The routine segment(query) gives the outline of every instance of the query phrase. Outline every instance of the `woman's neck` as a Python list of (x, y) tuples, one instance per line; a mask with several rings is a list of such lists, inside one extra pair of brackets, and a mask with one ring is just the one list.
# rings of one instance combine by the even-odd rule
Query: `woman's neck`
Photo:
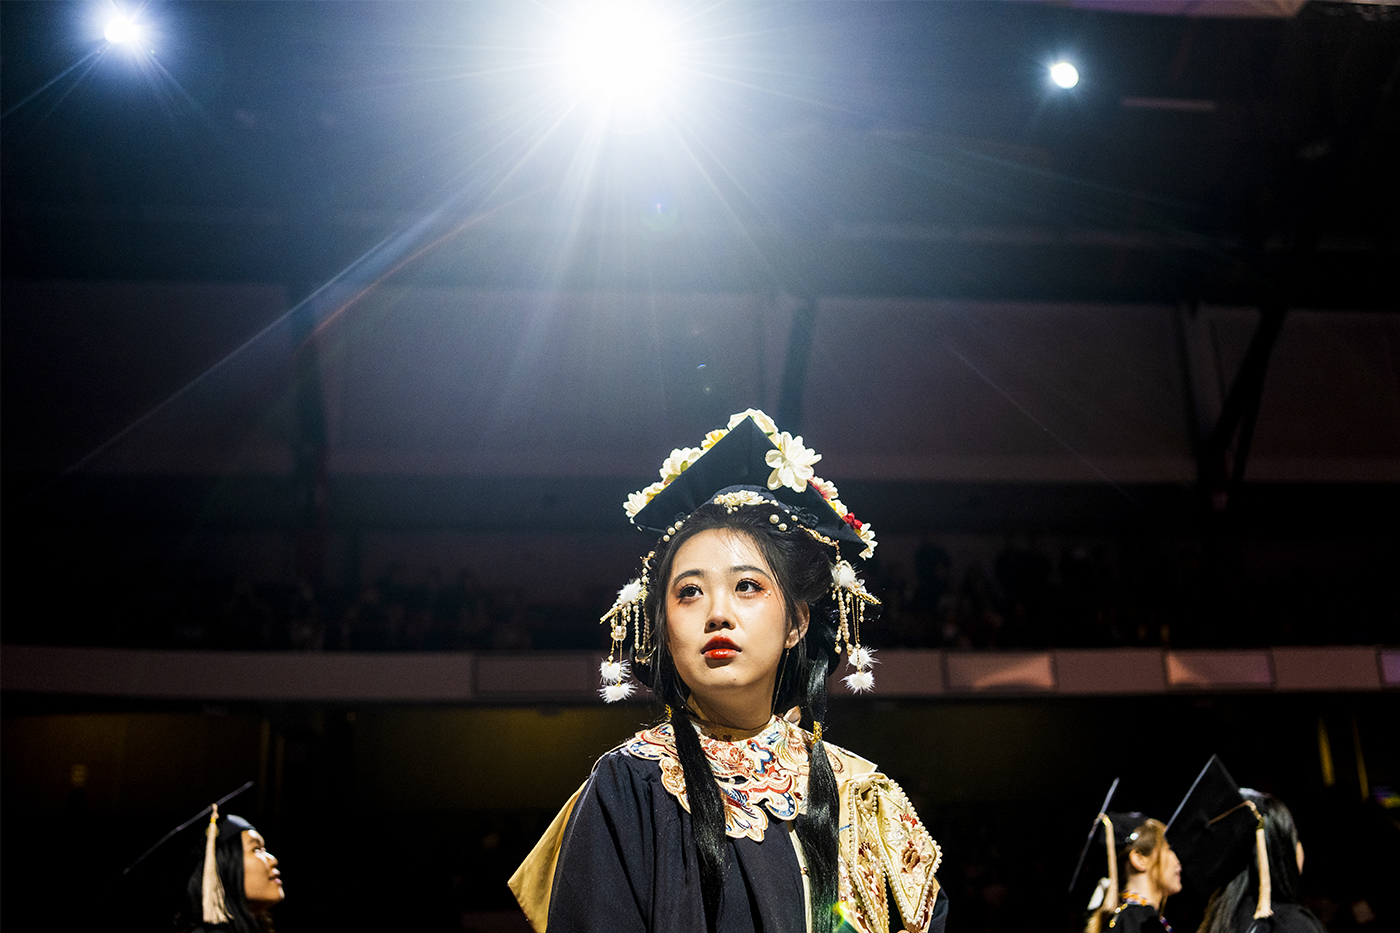
[(1124, 893), (1131, 893), (1136, 895), (1155, 909), (1160, 909), (1161, 899), (1161, 893), (1157, 885), (1144, 873), (1137, 873), (1129, 877)]
[(768, 708), (749, 704), (739, 704), (707, 703), (692, 694), (687, 703), (687, 708), (703, 725), (717, 729), (751, 733), (759, 731), (772, 719), (772, 713)]

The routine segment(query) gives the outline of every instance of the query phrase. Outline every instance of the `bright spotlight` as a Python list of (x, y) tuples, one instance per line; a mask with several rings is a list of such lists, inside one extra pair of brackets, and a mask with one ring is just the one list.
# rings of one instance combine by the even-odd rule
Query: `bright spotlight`
[(1061, 61), (1052, 65), (1049, 70), (1049, 74), (1052, 81), (1061, 88), (1068, 89), (1075, 87), (1079, 81), (1079, 72), (1072, 63)]
[(644, 106), (653, 102), (668, 88), (674, 68), (675, 45), (671, 30), (649, 5), (640, 3), (604, 3), (593, 6), (570, 34), (568, 58), (573, 78), (594, 97), (610, 104)]
[(105, 26), (104, 35), (107, 41), (114, 45), (120, 45), (129, 42), (135, 42), (140, 40), (140, 27), (128, 17), (118, 15)]

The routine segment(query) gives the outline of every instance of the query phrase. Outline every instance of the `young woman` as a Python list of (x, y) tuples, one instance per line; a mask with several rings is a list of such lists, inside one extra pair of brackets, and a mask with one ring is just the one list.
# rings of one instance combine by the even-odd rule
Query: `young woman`
[(827, 679), (844, 651), (855, 670), (845, 678), (854, 690), (870, 689), (872, 657), (858, 642), (865, 606), (876, 604), (839, 552), (874, 549), (874, 534), (841, 504), (834, 486), (811, 475), (817, 456), (752, 409), (708, 437), (702, 447), (677, 450), (662, 468), (662, 481), (630, 498), (627, 512), (640, 527), (661, 533), (661, 540), (603, 621), (611, 626), (613, 653), (603, 667), (606, 699), (623, 699), (632, 689), (623, 655), (630, 637), (630, 670), (666, 707), (666, 720), (635, 735), (602, 758), (510, 883), (538, 933), (680, 931), (828, 933), (846, 924), (863, 933), (942, 930), (948, 905), (934, 874), (942, 855), (899, 788), (868, 762), (822, 740)]
[(1160, 914), (1168, 896), (1181, 892), (1181, 863), (1166, 839), (1166, 827), (1158, 820), (1145, 817), (1140, 813), (1107, 813), (1100, 816), (1106, 835), (1111, 825), (1114, 843), (1109, 852), (1112, 860), (1107, 886), (1101, 882), (1102, 899), (1092, 906), (1085, 933), (1142, 933), (1146, 931), (1171, 931), (1171, 927)]
[(269, 933), (272, 929), (270, 912), (285, 896), (277, 860), (267, 849), (264, 839), (252, 825), (240, 817), (231, 814), (221, 818), (215, 806), (206, 835), (207, 845), (190, 878), (187, 887), (189, 907), (196, 924), (191, 928), (194, 933)]
[[(1241, 787), (1240, 796), (1253, 803), (1263, 822), (1269, 893), (1267, 906), (1262, 904), (1258, 853), (1252, 851), (1246, 866), (1225, 886), (1212, 895), (1199, 933), (1326, 933), (1324, 925), (1301, 904), (1301, 874), (1304, 863), (1304, 854), (1292, 814), (1284, 804), (1272, 795)], [(1267, 916), (1256, 916), (1267, 909)]]

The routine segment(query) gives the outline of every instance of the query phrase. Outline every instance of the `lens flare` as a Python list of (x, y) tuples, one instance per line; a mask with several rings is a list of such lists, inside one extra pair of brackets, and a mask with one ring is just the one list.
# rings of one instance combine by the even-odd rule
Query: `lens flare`
[(1073, 64), (1065, 61), (1060, 61), (1052, 65), (1049, 70), (1050, 79), (1060, 88), (1067, 89), (1075, 87), (1079, 81), (1079, 72)]
[(118, 16), (109, 21), (104, 30), (104, 36), (111, 45), (119, 45), (140, 40), (140, 27), (128, 17)]
[(568, 63), (571, 76), (583, 90), (602, 103), (627, 107), (646, 106), (654, 103), (667, 91), (674, 69), (675, 43), (669, 26), (651, 5), (643, 3), (600, 3), (589, 8), (571, 30), (568, 45)]

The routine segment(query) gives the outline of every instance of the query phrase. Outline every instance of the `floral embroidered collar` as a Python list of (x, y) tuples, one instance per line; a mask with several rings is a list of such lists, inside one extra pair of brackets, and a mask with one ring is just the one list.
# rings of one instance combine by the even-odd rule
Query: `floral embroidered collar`
[[(727, 835), (732, 838), (748, 837), (761, 842), (770, 817), (789, 822), (804, 811), (809, 769), (808, 732), (776, 716), (759, 733), (729, 742), (698, 729), (701, 746), (711, 763), (725, 807)], [(673, 728), (668, 722), (640, 732), (620, 747), (622, 752), (637, 759), (657, 761), (660, 766), (663, 786), (689, 813), (689, 809), (682, 766), (678, 759)], [(827, 755), (838, 778), (846, 768), (837, 755)]]

